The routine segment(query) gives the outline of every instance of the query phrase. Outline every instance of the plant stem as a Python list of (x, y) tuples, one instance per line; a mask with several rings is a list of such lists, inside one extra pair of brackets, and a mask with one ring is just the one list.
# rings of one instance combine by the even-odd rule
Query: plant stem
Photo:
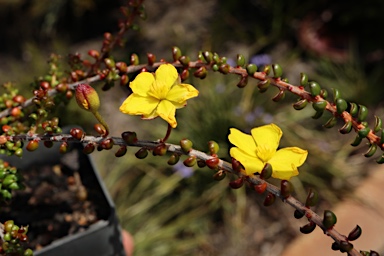
[(172, 129), (171, 125), (169, 124), (168, 123), (167, 131), (165, 137), (163, 139), (159, 140), (164, 143), (165, 142), (167, 141), (171, 133)]

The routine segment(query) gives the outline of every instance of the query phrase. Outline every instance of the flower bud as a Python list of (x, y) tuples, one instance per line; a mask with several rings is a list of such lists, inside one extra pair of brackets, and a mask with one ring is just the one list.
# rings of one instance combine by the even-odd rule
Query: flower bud
[(76, 87), (75, 92), (75, 97), (77, 102), (80, 107), (84, 109), (92, 112), (96, 112), (99, 108), (100, 106), (100, 102), (99, 97), (95, 89), (94, 88), (87, 84), (80, 84)]
[(296, 110), (300, 110), (304, 109), (307, 105), (308, 103), (307, 99), (302, 99), (293, 104), (293, 108)]
[(96, 50), (89, 50), (88, 53), (88, 55), (96, 59), (98, 59), (100, 55), (100, 53)]
[(38, 141), (39, 140), (33, 140), (29, 141), (26, 147), (27, 150), (29, 151), (33, 151), (37, 149), (39, 144)]
[(340, 98), (338, 98), (335, 103), (336, 105), (337, 112), (338, 114), (342, 114), (347, 108), (348, 107), (347, 103), (344, 99)]
[(160, 144), (154, 148), (153, 149), (152, 153), (153, 153), (154, 156), (161, 156), (165, 155), (167, 151), (167, 147), (165, 143), (162, 143)]
[(239, 177), (239, 178), (230, 182), (229, 183), (230, 188), (235, 189), (237, 189), (243, 186), (244, 182), (244, 178), (243, 177)]
[(75, 139), (80, 140), (83, 138), (84, 134), (84, 133), (81, 129), (77, 128), (72, 128), (70, 131), (70, 135), (75, 138)]
[(342, 134), (346, 134), (350, 132), (351, 132), (352, 128), (353, 128), (352, 121), (347, 121), (339, 130), (340, 133)]
[(351, 103), (350, 101), (349, 106), (350, 104), (349, 109), (349, 113), (354, 117), (357, 115), (358, 111), (358, 105), (355, 103)]
[(260, 174), (260, 178), (265, 180), (270, 178), (272, 175), (272, 165), (268, 163), (266, 163), (263, 168)]
[(308, 84), (308, 75), (305, 73), (300, 73), (300, 85), (304, 87)]
[(203, 79), (207, 76), (207, 71), (205, 67), (206, 66), (201, 66), (201, 67), (197, 69), (194, 73), (194, 76), (198, 78)]
[(285, 97), (285, 91), (283, 90), (279, 90), (279, 92), (271, 99), (275, 102), (278, 102), (284, 99)]
[(155, 63), (156, 59), (156, 56), (152, 53), (147, 53), (147, 57), (148, 65), (151, 66)]
[(189, 156), (188, 158), (183, 161), (183, 164), (188, 167), (193, 167), (196, 163), (197, 161), (196, 156)]
[(91, 154), (94, 150), (95, 149), (95, 145), (92, 143), (87, 143), (89, 144), (85, 145), (82, 151), (83, 151), (83, 153), (87, 154)]
[(199, 167), (200, 168), (204, 168), (206, 165), (205, 161), (200, 159), (197, 161), (198, 168)]
[(320, 85), (316, 82), (315, 81), (311, 81), (310, 83), (309, 81), (309, 88), (312, 96), (316, 96), (320, 94), (321, 89)]
[(361, 227), (357, 225), (349, 234), (348, 237), (348, 241), (353, 241), (357, 239), (361, 236), (362, 231)]
[(217, 142), (213, 141), (209, 141), (208, 144), (209, 151), (210, 155), (212, 155), (217, 154), (219, 150), (219, 146)]
[(305, 212), (300, 211), (296, 209), (294, 212), (294, 216), (296, 219), (300, 219), (305, 216)]
[(125, 146), (120, 146), (120, 147), (116, 153), (115, 152), (115, 157), (121, 157), (125, 155), (127, 151), (127, 147)]
[(246, 68), (248, 75), (253, 76), (256, 71), (257, 73), (257, 69), (258, 69), (256, 65), (254, 64), (248, 64), (246, 67)]
[(180, 63), (185, 67), (188, 67), (190, 62), (190, 58), (187, 56), (182, 56), (180, 57), (179, 57), (178, 61), (179, 59)]
[(218, 168), (219, 160), (220, 159), (216, 157), (212, 157), (212, 158), (206, 160), (205, 162), (206, 164), (209, 168), (214, 170)]
[(139, 58), (137, 54), (133, 53), (132, 55), (131, 53), (130, 60), (130, 64), (133, 65), (139, 65)]
[(180, 155), (175, 153), (173, 154), (172, 154), (167, 163), (170, 165), (174, 165), (177, 164), (180, 158)]
[(278, 64), (273, 64), (272, 67), (273, 73), (274, 73), (273, 77), (276, 78), (278, 78), (282, 76), (283, 71), (280, 65)]
[(115, 65), (118, 70), (122, 73), (127, 73), (128, 67), (127, 69), (127, 64), (124, 62), (117, 62), (116, 65)]
[(243, 67), (245, 64), (245, 59), (243, 55), (239, 54), (237, 54), (237, 60), (236, 58), (237, 67)]
[(335, 225), (337, 221), (337, 217), (336, 216), (333, 212), (329, 210), (325, 210), (324, 213), (323, 224), (326, 229), (330, 229)]
[(259, 88), (259, 92), (263, 93), (264, 92), (267, 90), (270, 85), (270, 81), (271, 80), (267, 79), (266, 80), (258, 82), (257, 87)]
[(182, 139), (180, 142), (181, 149), (186, 153), (190, 152), (192, 149), (193, 144), (190, 140), (186, 139)]
[(113, 59), (109, 58), (105, 58), (104, 61), (105, 65), (109, 68), (107, 69), (111, 69), (115, 67), (115, 61)]
[(309, 223), (301, 227), (300, 228), (300, 232), (304, 234), (308, 234), (312, 232), (316, 227), (316, 224), (314, 222), (310, 221)]
[(268, 206), (272, 205), (275, 201), (276, 197), (275, 195), (269, 192), (266, 197), (263, 203), (264, 206)]
[(68, 144), (67, 142), (63, 142), (63, 144), (62, 142), (59, 148), (59, 152), (62, 154), (66, 153), (68, 149)]
[(122, 136), (123, 140), (129, 145), (132, 145), (136, 143), (138, 139), (137, 138), (136, 132), (135, 132), (125, 131), (127, 132), (123, 132), (121, 136)]
[(172, 48), (172, 56), (175, 63), (180, 58), (182, 54), (180, 48), (175, 46), (173, 47)]
[(265, 182), (262, 183), (257, 185), (254, 185), (254, 189), (257, 193), (261, 194), (264, 193), (267, 187), (267, 183)]
[(327, 102), (325, 101), (316, 101), (318, 102), (313, 102), (312, 107), (313, 105), (313, 110), (314, 108), (317, 112), (320, 111), (324, 111), (327, 105)]
[(357, 117), (358, 122), (362, 122), (365, 121), (368, 115), (368, 111), (367, 107), (363, 106), (364, 105), (359, 105), (359, 110), (357, 116)]
[(241, 78), (237, 85), (238, 88), (244, 88), (248, 83), (248, 76), (244, 75), (246, 76), (241, 76)]
[(219, 71), (223, 74), (228, 74), (230, 71), (231, 67), (227, 64), (223, 64), (219, 66)]
[(370, 157), (374, 155), (377, 149), (377, 144), (373, 143), (371, 144), (370, 145), (370, 146), (368, 150), (364, 155), (366, 157)]
[(367, 137), (370, 131), (370, 128), (366, 127), (364, 128), (363, 128), (359, 130), (358, 131), (358, 135), (360, 138), (364, 138)]
[(147, 157), (148, 155), (148, 150), (146, 148), (142, 148), (138, 150), (135, 154), (135, 156), (139, 159), (143, 159)]
[(213, 176), (213, 180), (214, 179), (218, 181), (223, 180), (226, 176), (226, 172), (222, 170), (217, 171)]
[(212, 53), (208, 51), (205, 51), (202, 53), (204, 58), (207, 63), (210, 63), (213, 59), (213, 55)]
[(382, 119), (376, 116), (375, 117), (375, 125), (373, 131), (375, 133), (379, 132), (382, 128)]
[(340, 244), (340, 251), (343, 252), (347, 252), (347, 253), (351, 251), (353, 249), (353, 245), (347, 241), (341, 241)]
[(289, 197), (289, 195), (290, 197), (293, 190), (293, 187), (291, 183), (290, 182), (286, 180), (282, 180), (281, 183), (280, 190), (281, 188), (281, 196), (285, 199)]
[(318, 198), (319, 199), (317, 191), (310, 188), (308, 194), (305, 205), (307, 207), (315, 206), (318, 202)]
[(181, 80), (182, 82), (186, 80), (189, 76), (189, 74), (190, 74), (188, 69), (186, 68), (185, 70), (184, 68), (180, 75)]

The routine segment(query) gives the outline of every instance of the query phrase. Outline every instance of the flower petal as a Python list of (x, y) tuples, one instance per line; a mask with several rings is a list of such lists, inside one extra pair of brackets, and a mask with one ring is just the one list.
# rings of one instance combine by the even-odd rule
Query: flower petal
[(257, 158), (249, 155), (240, 149), (233, 146), (230, 150), (230, 155), (242, 164), (244, 167), (247, 175), (250, 175), (256, 172), (260, 173), (262, 169), (264, 166), (263, 162), (261, 161)]
[(139, 74), (138, 74), (135, 79), (131, 82), (130, 83), (130, 87), (134, 93), (144, 97), (148, 95), (147, 94), (152, 84), (155, 80), (154, 75), (151, 73), (147, 72), (143, 72)]
[(287, 147), (289, 148), (284, 148), (277, 151), (273, 157), (268, 161), (272, 166), (273, 171), (272, 176), (276, 178), (283, 179), (289, 179), (290, 177), (298, 175), (297, 167), (301, 166), (305, 161), (307, 157), (308, 153), (306, 150), (301, 149), (297, 147)]
[(124, 101), (120, 107), (120, 111), (126, 114), (135, 115), (149, 115), (155, 110), (159, 103), (160, 102), (156, 99), (152, 97), (143, 97), (133, 93)]
[(171, 88), (166, 97), (166, 99), (172, 102), (178, 103), (182, 103), (191, 98), (196, 97), (198, 96), (199, 92), (196, 88), (189, 84), (176, 84)]
[(243, 151), (251, 157), (256, 157), (256, 145), (252, 136), (244, 133), (235, 128), (230, 128), (230, 133), (228, 136), (229, 141), (234, 145)]
[(175, 107), (170, 101), (166, 100), (162, 100), (159, 104), (157, 108), (157, 114), (171, 125), (172, 128), (174, 128), (178, 125), (177, 124), (175, 116), (176, 109)]
[(178, 78), (178, 74), (176, 69), (173, 65), (169, 64), (163, 64), (159, 66), (155, 73), (155, 77), (156, 81), (160, 83), (167, 88), (167, 91), (169, 91), (172, 86), (176, 82)]
[(283, 133), (279, 127), (272, 123), (273, 124), (266, 125), (252, 129), (251, 132), (252, 136), (255, 141), (256, 145), (267, 145), (272, 149), (277, 149), (281, 138)]

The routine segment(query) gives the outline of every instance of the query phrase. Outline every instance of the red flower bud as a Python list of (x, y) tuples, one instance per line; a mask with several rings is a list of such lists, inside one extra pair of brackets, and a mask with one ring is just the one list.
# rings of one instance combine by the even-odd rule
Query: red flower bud
[(92, 112), (96, 112), (98, 110), (100, 106), (100, 102), (99, 97), (95, 89), (89, 85), (87, 84), (80, 84), (76, 87), (75, 94), (76, 100), (79, 106), (84, 109)]

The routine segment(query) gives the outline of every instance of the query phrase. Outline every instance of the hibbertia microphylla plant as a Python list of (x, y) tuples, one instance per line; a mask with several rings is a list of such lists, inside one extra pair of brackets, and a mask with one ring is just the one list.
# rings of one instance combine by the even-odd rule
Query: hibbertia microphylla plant
[[(327, 101), (327, 91), (314, 81), (310, 81), (305, 73), (300, 73), (300, 85), (293, 85), (283, 77), (282, 69), (279, 64), (266, 65), (259, 71), (256, 65), (247, 63), (242, 55), (237, 55), (236, 65), (232, 66), (227, 63), (227, 59), (209, 51), (200, 51), (195, 60), (183, 54), (178, 47), (172, 47), (172, 61), (162, 60), (157, 62), (154, 54), (148, 53), (146, 63), (140, 62), (136, 54), (131, 55), (130, 63), (116, 62), (112, 56), (112, 50), (117, 45), (122, 45), (124, 33), (134, 27), (135, 17), (146, 17), (142, 1), (131, 0), (121, 9), (125, 19), (118, 24), (120, 29), (115, 36), (109, 33), (105, 33), (101, 51), (91, 50), (87, 53), (92, 57), (93, 61), (85, 60), (78, 54), (70, 56), (71, 70), (68, 75), (60, 71), (58, 64), (60, 59), (55, 55), (51, 56), (49, 76), (37, 79), (33, 97), (27, 100), (10, 84), (3, 85), (8, 91), (7, 97), (2, 97), (0, 117), (3, 133), (0, 137), (0, 153), (22, 156), (23, 143), (27, 143), (26, 150), (33, 151), (42, 143), (48, 148), (54, 143), (61, 143), (60, 152), (65, 153), (69, 143), (84, 143), (84, 153), (92, 153), (94, 149), (107, 150), (120, 146), (114, 156), (121, 157), (125, 155), (128, 147), (138, 147), (137, 158), (146, 158), (149, 151), (158, 156), (163, 156), (167, 153), (171, 153), (168, 164), (176, 164), (182, 156), (187, 156), (183, 162), (187, 166), (206, 166), (215, 171), (214, 178), (221, 181), (228, 173), (237, 177), (228, 184), (232, 188), (237, 189), (247, 184), (258, 193), (268, 192), (263, 203), (269, 207), (278, 198), (295, 208), (295, 218), (308, 218), (308, 224), (300, 228), (301, 233), (311, 233), (318, 226), (333, 239), (332, 249), (346, 252), (350, 255), (379, 255), (375, 252), (358, 251), (350, 242), (360, 237), (361, 231), (359, 225), (347, 236), (341, 235), (334, 227), (338, 219), (332, 211), (326, 210), (321, 217), (310, 208), (317, 204), (318, 196), (316, 190), (310, 189), (305, 204), (292, 196), (293, 188), (288, 179), (299, 174), (298, 168), (305, 162), (308, 152), (298, 147), (278, 148), (282, 132), (276, 123), (253, 128), (250, 135), (239, 131), (240, 127), (230, 129), (228, 139), (233, 146), (230, 150), (231, 163), (218, 158), (218, 144), (210, 140), (208, 153), (194, 149), (192, 141), (188, 139), (182, 139), (178, 145), (167, 142), (173, 129), (177, 127), (176, 110), (185, 107), (188, 100), (198, 96), (199, 92), (194, 86), (185, 82), (191, 74), (203, 80), (210, 72), (217, 72), (239, 76), (238, 88), (244, 88), (252, 77), (258, 81), (257, 87), (261, 93), (266, 92), (270, 86), (276, 86), (279, 91), (272, 99), (277, 102), (283, 99), (287, 92), (298, 96), (299, 100), (292, 105), (295, 110), (301, 110), (311, 103), (315, 113), (313, 118), (317, 119), (327, 110), (332, 116), (323, 127), (332, 128), (340, 118), (345, 122), (338, 132), (345, 134), (354, 130), (357, 134), (353, 146), (359, 145), (364, 138), (369, 141), (369, 149), (364, 155), (368, 157), (373, 156), (377, 149), (384, 149), (384, 132), (381, 119), (377, 116), (374, 128), (370, 129), (367, 122), (368, 110), (365, 106), (343, 100), (338, 89), (333, 89), (333, 101)], [(110, 136), (108, 126), (99, 113), (100, 99), (92, 84), (99, 81), (104, 81), (103, 90), (108, 91), (117, 81), (123, 86), (129, 86), (132, 92), (119, 108), (121, 112), (132, 115), (141, 115), (144, 120), (160, 117), (167, 122), (167, 131), (165, 137), (152, 141), (138, 139), (136, 132), (128, 131), (119, 136)], [(49, 116), (50, 110), (74, 97), (81, 108), (91, 112), (99, 122), (94, 128), (101, 136), (88, 135), (82, 130), (74, 127), (69, 134), (61, 133), (58, 118)], [(10, 249), (8, 241), (25, 242), (27, 228), (14, 228), (13, 222), (6, 222), (2, 227), (3, 253)], [(4, 199), (10, 199), (10, 189), (20, 189), (20, 181), (14, 169), (5, 169), (0, 173), (1, 185), (1, 194)], [(280, 179), (280, 187), (276, 187), (267, 181), (271, 177)], [(129, 74), (137, 74), (134, 80), (129, 81)], [(31, 250), (26, 249), (22, 255), (31, 255)], [(376, 161), (384, 163), (384, 155)], [(300, 147), (305, 148), (304, 142)], [(3, 167), (8, 168), (7, 162)]]

